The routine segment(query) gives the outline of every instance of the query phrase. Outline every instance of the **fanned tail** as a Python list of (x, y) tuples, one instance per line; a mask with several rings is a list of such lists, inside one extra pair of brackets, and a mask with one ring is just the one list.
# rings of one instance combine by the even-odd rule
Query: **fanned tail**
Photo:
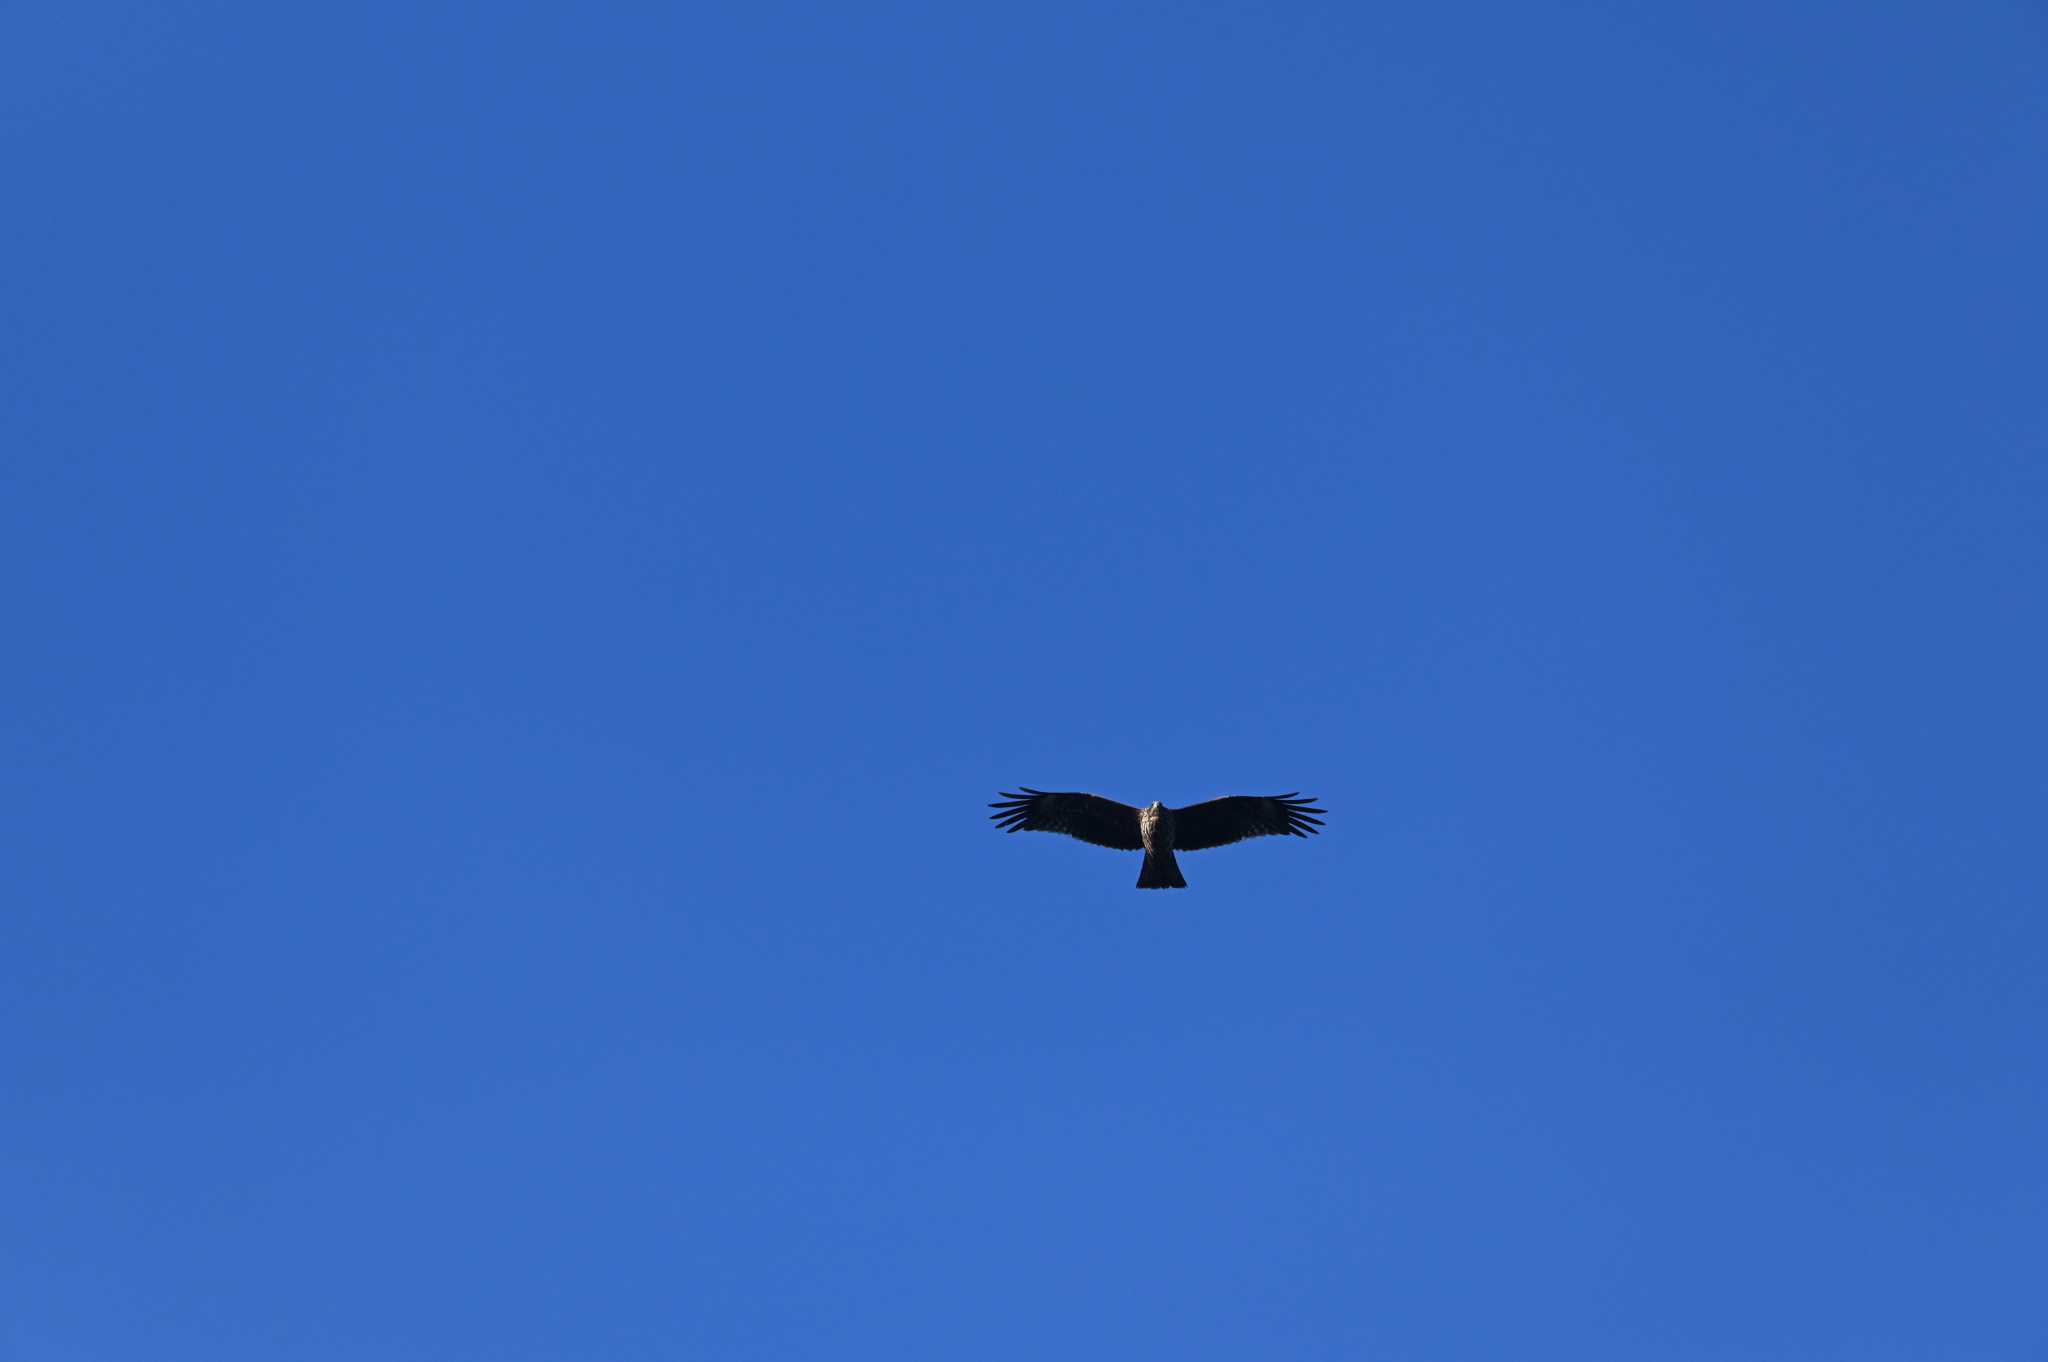
[(1172, 850), (1159, 853), (1146, 853), (1136, 887), (1143, 889), (1183, 888), (1187, 887)]

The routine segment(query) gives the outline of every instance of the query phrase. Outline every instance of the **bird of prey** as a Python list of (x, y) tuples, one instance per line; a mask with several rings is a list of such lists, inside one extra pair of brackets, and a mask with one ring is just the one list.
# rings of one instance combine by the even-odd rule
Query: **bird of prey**
[(1050, 793), (1019, 786), (1019, 793), (1003, 792), (1003, 799), (988, 806), (999, 811), (989, 816), (1006, 832), (1025, 830), (1062, 833), (1099, 846), (1145, 852), (1136, 888), (1186, 888), (1174, 853), (1207, 849), (1259, 836), (1289, 834), (1302, 838), (1321, 829), (1322, 819), (1310, 816), (1327, 812), (1296, 792), (1275, 796), (1229, 796), (1173, 810), (1156, 801), (1143, 810), (1087, 793)]

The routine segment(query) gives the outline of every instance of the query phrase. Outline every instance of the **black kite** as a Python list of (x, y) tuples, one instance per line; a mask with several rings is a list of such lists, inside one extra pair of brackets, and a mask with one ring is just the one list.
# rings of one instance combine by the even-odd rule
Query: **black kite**
[(1277, 796), (1229, 796), (1173, 810), (1156, 801), (1143, 810), (1087, 793), (1050, 793), (1019, 786), (1019, 793), (1004, 792), (1003, 800), (989, 805), (999, 811), (991, 816), (1007, 833), (1025, 830), (1061, 833), (1099, 846), (1146, 852), (1137, 884), (1139, 888), (1186, 888), (1174, 853), (1207, 849), (1259, 836), (1291, 834), (1300, 838), (1321, 830), (1322, 820), (1311, 815), (1327, 812), (1296, 792)]

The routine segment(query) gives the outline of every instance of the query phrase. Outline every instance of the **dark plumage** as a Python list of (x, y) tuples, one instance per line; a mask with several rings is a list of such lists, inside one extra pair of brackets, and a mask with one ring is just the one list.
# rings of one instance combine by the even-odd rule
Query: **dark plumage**
[(1146, 852), (1137, 888), (1186, 888), (1174, 852), (1208, 849), (1259, 836), (1291, 834), (1300, 838), (1320, 831), (1322, 819), (1310, 816), (1327, 812), (1296, 792), (1275, 796), (1229, 796), (1174, 810), (1156, 801), (1144, 810), (1087, 793), (1050, 793), (1019, 786), (1018, 793), (1003, 792), (1003, 799), (988, 806), (999, 811), (989, 816), (1006, 832), (1043, 831), (1065, 834), (1097, 846)]

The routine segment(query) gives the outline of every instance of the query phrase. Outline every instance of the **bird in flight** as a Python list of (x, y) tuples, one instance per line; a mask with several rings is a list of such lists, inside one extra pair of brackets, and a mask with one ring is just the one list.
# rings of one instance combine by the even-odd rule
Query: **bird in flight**
[(1229, 796), (1173, 810), (1156, 801), (1142, 809), (1087, 793), (1050, 793), (1019, 786), (1018, 793), (1003, 792), (1003, 799), (988, 806), (999, 811), (989, 816), (1007, 833), (1023, 830), (1061, 833), (1095, 845), (1145, 853), (1136, 888), (1186, 888), (1174, 853), (1207, 849), (1259, 836), (1291, 834), (1300, 838), (1321, 830), (1322, 819), (1310, 816), (1327, 812), (1296, 792), (1275, 796)]

